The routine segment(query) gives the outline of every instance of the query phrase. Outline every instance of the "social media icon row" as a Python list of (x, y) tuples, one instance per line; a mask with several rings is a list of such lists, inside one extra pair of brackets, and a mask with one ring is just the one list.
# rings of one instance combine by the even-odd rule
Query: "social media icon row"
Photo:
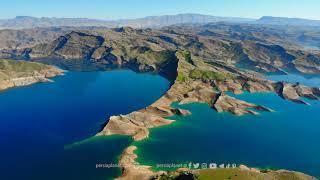
[(209, 166), (210, 169), (221, 168), (235, 168), (238, 166), (235, 164), (225, 164), (227, 165), (223, 164), (218, 165), (215, 163), (210, 163)]
[[(206, 163), (201, 163), (201, 169), (207, 169), (209, 166), (210, 169), (223, 168), (235, 168), (238, 166), (235, 164), (219, 164), (219, 165), (215, 163), (210, 163), (208, 167), (208, 164)], [(200, 167), (200, 163), (194, 163), (190, 162), (188, 165), (189, 169), (198, 169)]]

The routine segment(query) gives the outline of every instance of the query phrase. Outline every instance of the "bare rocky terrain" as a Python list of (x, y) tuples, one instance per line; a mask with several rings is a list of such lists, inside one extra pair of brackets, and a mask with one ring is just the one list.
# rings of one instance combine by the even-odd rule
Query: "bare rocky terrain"
[(175, 25), (158, 29), (135, 29), (128, 27), (111, 29), (103, 28), (86, 27), (73, 29), (69, 28), (30, 29), (14, 31), (6, 30), (0, 31), (1, 40), (0, 41), (0, 57), (4, 58), (25, 59), (30, 59), (34, 60), (41, 59), (57, 58), (64, 59), (84, 59), (90, 61), (95, 61), (95, 64), (121, 65), (126, 64), (126, 61), (136, 58), (138, 64), (147, 66), (155, 62), (148, 62), (144, 56), (152, 56), (155, 54), (175, 52), (179, 50), (189, 51), (193, 59), (199, 59), (205, 62), (224, 63), (233, 66), (245, 68), (264, 73), (268, 72), (279, 73), (286, 73), (286, 71), (293, 71), (311, 74), (320, 72), (319, 54), (319, 50), (306, 48), (301, 45), (308, 44), (317, 46), (320, 30), (317, 28), (296, 28), (290, 31), (276, 26), (267, 27), (262, 25), (214, 23), (203, 25)]

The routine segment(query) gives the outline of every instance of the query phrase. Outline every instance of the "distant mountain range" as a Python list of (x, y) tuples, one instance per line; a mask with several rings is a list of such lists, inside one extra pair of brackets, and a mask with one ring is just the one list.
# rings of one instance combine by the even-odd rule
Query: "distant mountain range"
[(198, 14), (180, 14), (176, 15), (172, 15), (156, 16), (151, 16), (143, 18), (133, 19), (129, 19), (116, 21), (118, 26), (122, 26), (141, 27), (160, 27), (167, 26), (175, 24), (183, 24), (194, 23), (201, 24), (217, 22), (243, 22), (254, 21), (254, 19), (243, 18), (233, 17), (223, 17), (206, 15)]
[(157, 27), (161, 27), (175, 24), (192, 23), (202, 23), (223, 22), (221, 21), (230, 22), (240, 22), (253, 21), (253, 19), (242, 18), (224, 17), (220, 17), (207, 15), (195, 14), (179, 14), (177, 15), (151, 16), (143, 18), (133, 19), (111, 20), (102, 20), (82, 18), (51, 18), (45, 17), (39, 18), (27, 16), (18, 16), (12, 19), (4, 19), (0, 20), (0, 28), (16, 29), (27, 28), (42, 27), (65, 26), (77, 26), (75, 27), (84, 26), (100, 26), (114, 28), (114, 27), (129, 26), (136, 28), (143, 28), (150, 27), (154, 28)]
[(307, 19), (295, 18), (277, 17), (268, 16), (264, 16), (256, 21), (255, 22), (263, 24), (280, 25), (297, 26), (320, 26), (320, 20), (313, 20)]
[(186, 24), (195, 23), (200, 24), (220, 22), (247, 23), (267, 24), (278, 25), (287, 25), (310, 26), (320, 26), (320, 20), (313, 20), (293, 18), (272, 17), (268, 16), (263, 17), (257, 20), (253, 19), (233, 17), (223, 17), (206, 15), (198, 14), (179, 14), (177, 15), (151, 16), (143, 18), (132, 19), (112, 20), (102, 20), (83, 18), (51, 18), (45, 17), (39, 18), (27, 16), (18, 16), (12, 19), (0, 19), (0, 29), (20, 29), (24, 28), (47, 27), (72, 26), (76, 27), (85, 26), (98, 26), (114, 28), (114, 27), (129, 26), (136, 28), (148, 28), (146, 27), (154, 28), (172, 25), (177, 24)]

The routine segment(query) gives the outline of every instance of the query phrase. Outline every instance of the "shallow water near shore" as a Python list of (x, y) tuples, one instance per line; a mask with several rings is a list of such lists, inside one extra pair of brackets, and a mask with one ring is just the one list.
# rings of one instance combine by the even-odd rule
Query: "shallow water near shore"
[(38, 83), (30, 86), (15, 88), (0, 92), (0, 179), (30, 179), (34, 180), (43, 179), (76, 179), (81, 180), (93, 179), (98, 180), (112, 178), (120, 175), (120, 170), (116, 168), (96, 168), (96, 164), (105, 163), (116, 163), (121, 152), (132, 142), (131, 137), (124, 136), (92, 137), (97, 134), (110, 115), (125, 114), (146, 107), (151, 104), (163, 95), (169, 87), (169, 82), (161, 76), (149, 74), (137, 73), (127, 70), (118, 70), (103, 72), (67, 72), (65, 76), (55, 77), (53, 83)]
[(319, 117), (320, 101), (307, 101), (312, 105), (310, 106), (299, 104), (283, 100), (274, 93), (255, 93), (251, 94), (246, 92), (240, 95), (233, 95), (240, 99), (267, 106), (275, 110), (275, 112), (261, 112), (258, 116), (250, 115), (240, 116), (242, 117), (235, 116), (230, 113), (218, 113), (205, 104), (194, 103), (185, 105), (179, 105), (175, 103), (173, 105), (181, 108), (190, 110), (193, 114), (185, 117), (177, 116), (169, 118), (177, 120), (172, 125), (151, 129), (150, 138), (141, 142), (136, 142), (138, 159), (139, 163), (153, 166), (155, 170), (174, 170), (174, 168), (164, 168), (157, 166), (163, 164), (177, 164), (200, 163), (200, 169), (202, 163), (230, 164), (234, 163), (247, 165), (251, 167), (279, 169), (286, 169), (304, 172), (316, 176), (320, 176), (320, 145), (319, 141), (320, 137), (320, 133), (319, 129), (320, 125)]

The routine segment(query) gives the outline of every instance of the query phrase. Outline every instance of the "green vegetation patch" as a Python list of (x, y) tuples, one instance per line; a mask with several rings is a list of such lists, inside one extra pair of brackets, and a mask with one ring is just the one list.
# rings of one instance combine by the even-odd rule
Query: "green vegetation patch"
[(191, 64), (194, 65), (194, 63), (192, 59), (191, 54), (189, 51), (184, 51), (183, 54), (183, 56), (185, 60), (186, 61)]
[(185, 73), (179, 72), (178, 73), (176, 80), (176, 81), (180, 82), (184, 82), (188, 79), (187, 78), (184, 74)]
[(200, 79), (204, 81), (209, 80), (213, 80), (222, 81), (227, 79), (231, 79), (235, 78), (233, 76), (229, 74), (216, 72), (212, 71), (204, 70), (195, 69), (190, 72), (189, 77), (193, 79)]
[(175, 52), (167, 50), (161, 51), (155, 51), (149, 50), (145, 52), (140, 54), (136, 54), (136, 58), (138, 61), (139, 62), (143, 64), (160, 64), (170, 59), (176, 58), (175, 57)]
[(224, 168), (226, 169), (205, 169), (190, 173), (191, 172), (179, 172), (181, 173), (173, 172), (169, 173), (166, 175), (162, 175), (157, 179), (164, 180), (177, 180), (181, 179), (200, 180), (263, 180), (267, 179), (282, 180), (306, 180), (311, 178), (301, 173), (293, 172), (269, 172), (263, 173), (251, 171), (243, 170), (237, 168), (233, 169), (228, 169)]
[(0, 80), (4, 80), (10, 78), (15, 78), (24, 76), (28, 75), (32, 75), (35, 71), (40, 71), (48, 68), (49, 66), (43, 64), (32, 62), (23, 61), (11, 60), (0, 60)]
[(28, 72), (39, 71), (47, 68), (48, 66), (43, 64), (32, 62), (23, 61), (11, 60), (0, 60), (0, 70), (3, 71), (11, 71), (24, 72)]
[(254, 180), (259, 179), (260, 173), (258, 173), (247, 171), (242, 171), (239, 169), (218, 169), (214, 170), (206, 169), (208, 170), (203, 170), (199, 171), (198, 179), (203, 180), (219, 179), (224, 180), (232, 179), (237, 180)]
[(200, 170), (197, 177), (200, 180), (208, 180), (217, 179), (222, 180), (226, 179), (226, 180), (230, 179), (237, 180), (262, 180), (267, 179), (286, 180), (307, 180), (309, 177), (301, 173), (295, 172), (276, 172), (278, 171), (262, 173), (237, 169), (216, 169), (214, 170), (210, 169), (206, 169), (204, 170)]

